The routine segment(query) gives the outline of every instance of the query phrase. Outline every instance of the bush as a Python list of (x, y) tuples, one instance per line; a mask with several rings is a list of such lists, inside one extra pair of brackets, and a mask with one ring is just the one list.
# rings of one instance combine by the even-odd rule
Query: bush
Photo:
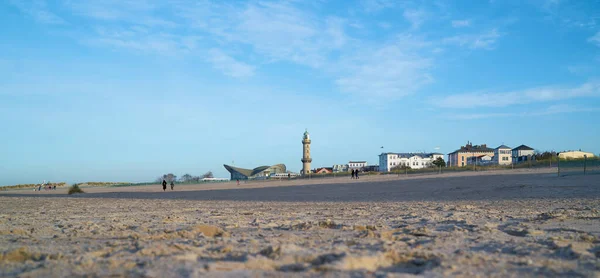
[(69, 188), (68, 193), (69, 195), (77, 193), (84, 193), (84, 191), (76, 184), (73, 185)]

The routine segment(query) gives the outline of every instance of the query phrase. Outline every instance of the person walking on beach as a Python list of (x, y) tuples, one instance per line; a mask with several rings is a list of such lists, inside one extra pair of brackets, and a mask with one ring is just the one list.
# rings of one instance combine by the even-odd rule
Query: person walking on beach
[(355, 179), (359, 179), (359, 171), (357, 168), (355, 171)]
[(163, 189), (163, 191), (166, 191), (167, 184), (166, 180), (163, 179), (162, 185)]
[(354, 179), (355, 171), (353, 168), (351, 171), (351, 179)]
[(171, 181), (170, 186), (171, 186), (171, 190), (174, 190), (174, 183), (175, 182)]

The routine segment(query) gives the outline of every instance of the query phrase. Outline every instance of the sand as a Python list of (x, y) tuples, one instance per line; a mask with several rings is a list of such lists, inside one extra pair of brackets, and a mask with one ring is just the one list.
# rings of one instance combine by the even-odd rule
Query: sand
[(410, 277), (414, 275), (428, 277), (514, 277), (547, 276), (600, 277), (600, 175), (558, 177), (550, 171), (520, 171), (445, 174), (420, 177), (362, 177), (358, 181), (345, 178), (323, 180), (256, 182), (243, 184), (238, 187), (235, 183), (177, 186), (175, 191), (162, 192), (161, 186), (106, 188), (86, 188), (86, 194), (68, 196), (65, 189), (45, 192), (13, 191), (0, 193), (0, 276), (40, 277), (55, 276), (123, 276), (132, 277), (263, 276)]

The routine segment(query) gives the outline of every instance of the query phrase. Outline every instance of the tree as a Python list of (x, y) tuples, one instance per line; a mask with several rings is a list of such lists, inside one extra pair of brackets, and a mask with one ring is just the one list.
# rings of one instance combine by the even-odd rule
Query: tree
[(437, 159), (432, 162), (432, 164), (438, 167), (445, 167), (446, 165), (446, 163), (443, 158), (439, 157)]
[(554, 158), (552, 157), (556, 157), (556, 152), (552, 151), (553, 152), (544, 151), (546, 152), (541, 152), (537, 151), (534, 155), (535, 160), (548, 160)]
[(180, 178), (182, 182), (188, 182), (192, 181), (192, 177), (191, 175), (186, 173), (187, 174), (185, 174)]
[(408, 169), (412, 169), (411, 167), (406, 165), (401, 164), (396, 166), (395, 166), (390, 169), (392, 171), (403, 170)]
[(177, 177), (177, 176), (171, 173), (170, 173), (163, 175), (163, 177), (162, 178), (168, 182), (176, 181)]
[(214, 176), (212, 172), (213, 171), (209, 171), (207, 172), (201, 176), (203, 177), (201, 178), (214, 178)]

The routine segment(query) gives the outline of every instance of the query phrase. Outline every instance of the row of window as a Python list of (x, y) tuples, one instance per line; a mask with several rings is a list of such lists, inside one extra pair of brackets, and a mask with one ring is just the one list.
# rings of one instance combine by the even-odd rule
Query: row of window
[[(397, 162), (390, 162), (389, 166), (394, 166), (398, 165), (409, 166), (410, 163), (405, 162), (401, 162), (397, 164), (395, 163)], [(425, 162), (421, 162), (419, 165), (419, 162), (413, 161), (412, 164), (414, 166), (419, 166), (417, 165), (425, 166), (426, 164)]]

